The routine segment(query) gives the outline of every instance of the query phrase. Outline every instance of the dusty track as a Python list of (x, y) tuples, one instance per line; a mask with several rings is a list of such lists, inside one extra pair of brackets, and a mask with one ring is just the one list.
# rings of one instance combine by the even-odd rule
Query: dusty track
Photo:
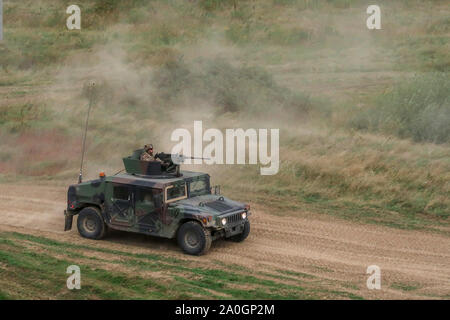
[[(209, 259), (242, 265), (260, 270), (287, 269), (294, 271), (307, 273), (317, 276), (320, 282), (328, 286), (349, 286), (355, 293), (367, 298), (450, 298), (450, 236), (417, 231), (406, 231), (371, 225), (358, 224), (309, 213), (299, 213), (294, 217), (279, 217), (265, 213), (263, 208), (256, 207), (253, 211), (251, 235), (246, 242), (239, 244), (222, 241), (215, 242), (207, 256), (193, 258), (200, 262)], [(63, 211), (65, 207), (65, 187), (33, 186), (4, 184), (0, 186), (0, 231), (9, 230), (40, 235), (73, 242), (84, 242), (95, 246), (112, 247), (135, 252), (156, 252), (185, 257), (173, 241), (125, 233), (113, 233), (105, 241), (92, 241), (79, 238), (75, 229), (67, 233), (63, 232)], [(373, 264), (378, 265), (382, 272), (382, 290), (367, 290), (366, 285), (366, 268)], [(415, 289), (402, 290), (398, 288), (398, 284), (410, 286)]]

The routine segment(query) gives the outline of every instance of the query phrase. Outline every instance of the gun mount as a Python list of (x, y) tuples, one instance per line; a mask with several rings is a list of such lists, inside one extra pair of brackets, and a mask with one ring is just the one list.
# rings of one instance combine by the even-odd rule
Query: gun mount
[(181, 155), (177, 154), (159, 153), (155, 155), (155, 159), (159, 159), (160, 161), (156, 160), (154, 161), (144, 161), (140, 160), (140, 156), (144, 149), (139, 149), (134, 151), (132, 155), (123, 159), (124, 166), (127, 173), (137, 175), (142, 175), (151, 176), (154, 178), (160, 178), (177, 177), (182, 176), (180, 169), (180, 165), (187, 159), (207, 159), (203, 158), (188, 157)]

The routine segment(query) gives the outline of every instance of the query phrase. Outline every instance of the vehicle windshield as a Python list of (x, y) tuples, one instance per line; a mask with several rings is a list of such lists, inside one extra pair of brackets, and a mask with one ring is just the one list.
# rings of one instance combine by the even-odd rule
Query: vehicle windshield
[(167, 187), (166, 190), (166, 202), (172, 202), (178, 200), (183, 199), (187, 197), (186, 190), (186, 184), (175, 184), (177, 185), (172, 185)]
[(208, 186), (206, 179), (198, 179), (200, 180), (191, 181), (189, 184), (189, 196), (192, 197), (207, 194), (209, 193)]

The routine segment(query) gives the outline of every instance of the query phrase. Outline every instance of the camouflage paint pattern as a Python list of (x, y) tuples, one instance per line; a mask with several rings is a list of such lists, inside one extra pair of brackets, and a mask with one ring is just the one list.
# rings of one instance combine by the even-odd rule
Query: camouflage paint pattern
[[(124, 158), (124, 163), (127, 173), (102, 178), (70, 186), (68, 192), (68, 205), (67, 212), (69, 216), (77, 215), (84, 207), (94, 206), (100, 209), (105, 223), (112, 229), (134, 232), (169, 238), (175, 237), (179, 226), (185, 222), (191, 220), (196, 220), (218, 237), (223, 236), (227, 237), (242, 232), (245, 219), (241, 219), (244, 211), (249, 215), (246, 205), (226, 198), (220, 195), (212, 194), (210, 186), (210, 175), (203, 173), (184, 171), (180, 177), (164, 173), (153, 175), (147, 175), (151, 170), (152, 162), (138, 160), (132, 157)], [(186, 188), (186, 196), (172, 201), (166, 198), (168, 189), (174, 187)], [(196, 182), (205, 187), (198, 190), (190, 189)], [(224, 218), (228, 221), (225, 225), (221, 224)]]

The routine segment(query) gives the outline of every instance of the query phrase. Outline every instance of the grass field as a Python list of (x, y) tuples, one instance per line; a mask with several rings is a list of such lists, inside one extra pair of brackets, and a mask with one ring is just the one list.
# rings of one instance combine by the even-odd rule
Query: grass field
[[(343, 286), (339, 289), (327, 289), (323, 280), (309, 274), (295, 272), (288, 270), (277, 270), (272, 273), (247, 270), (239, 266), (229, 265), (214, 261), (198, 262), (193, 259), (177, 259), (169, 256), (133, 253), (52, 240), (44, 237), (2, 231), (0, 235), (0, 298), (5, 299), (46, 299), (50, 298), (55, 299), (302, 299), (339, 298), (362, 299)], [(82, 273), (82, 290), (66, 290), (66, 281), (68, 276), (65, 272), (66, 268), (73, 264), (78, 265)]]
[[(417, 230), (449, 235), (450, 217), (450, 8), (445, 0), (378, 1), (382, 11), (382, 30), (368, 30), (366, 8), (373, 2), (364, 0), (236, 0), (158, 1), (78, 0), (82, 13), (82, 30), (68, 31), (65, 26), (65, 3), (57, 0), (22, 1), (4, 0), (4, 39), (0, 45), (0, 183), (41, 183), (65, 187), (77, 179), (83, 126), (88, 102), (88, 81), (95, 80), (94, 105), (90, 121), (84, 179), (95, 178), (100, 171), (112, 174), (122, 169), (121, 158), (147, 143), (153, 143), (157, 151), (170, 151), (170, 132), (181, 127), (192, 129), (194, 120), (201, 120), (208, 128), (280, 128), (280, 172), (274, 176), (260, 176), (258, 166), (194, 166), (185, 168), (206, 170), (227, 196), (264, 207), (266, 212), (278, 216), (297, 216), (300, 212), (396, 229)], [(359, 298), (346, 290), (318, 289), (313, 277), (289, 274), (288, 270), (270, 274), (252, 274), (229, 266), (211, 265), (211, 270), (188, 260), (179, 263), (161, 256), (143, 257), (111, 252), (13, 233), (2, 233), (1, 238), (1, 297), (22, 298), (46, 293), (43, 288), (58, 288), (64, 284), (65, 274), (50, 273), (40, 279), (38, 270), (62, 268), (76, 258), (84, 262), (87, 289), (80, 293), (63, 291), (55, 298), (293, 298)], [(398, 290), (416, 288), (415, 284), (397, 282), (391, 288)], [(139, 276), (124, 275), (121, 270), (137, 272)], [(162, 282), (152, 282), (160, 274)]]
[[(248, 187), (245, 181), (252, 180), (252, 187), (243, 200), (263, 201), (284, 213), (306, 208), (359, 221), (380, 223), (403, 228), (422, 228), (448, 226), (450, 181), (449, 127), (449, 48), (448, 7), (444, 1), (382, 2), (384, 30), (370, 32), (365, 27), (365, 1), (199, 1), (189, 3), (182, 1), (158, 2), (80, 1), (83, 14), (82, 31), (64, 31), (64, 7), (59, 1), (5, 2), (5, 40), (2, 44), (2, 56), (0, 119), (1, 127), (0, 176), (2, 180), (27, 179), (52, 179), (75, 180), (81, 133), (87, 103), (85, 85), (90, 78), (97, 81), (96, 103), (91, 121), (88, 145), (88, 176), (100, 170), (119, 171), (122, 157), (151, 139), (159, 149), (169, 148), (169, 132), (180, 126), (192, 126), (193, 120), (202, 119), (209, 127), (281, 127), (281, 172), (274, 178), (259, 177), (257, 168), (247, 168), (232, 176), (229, 168), (218, 168), (215, 181), (240, 196)], [(413, 15), (416, 23), (404, 22)]]

